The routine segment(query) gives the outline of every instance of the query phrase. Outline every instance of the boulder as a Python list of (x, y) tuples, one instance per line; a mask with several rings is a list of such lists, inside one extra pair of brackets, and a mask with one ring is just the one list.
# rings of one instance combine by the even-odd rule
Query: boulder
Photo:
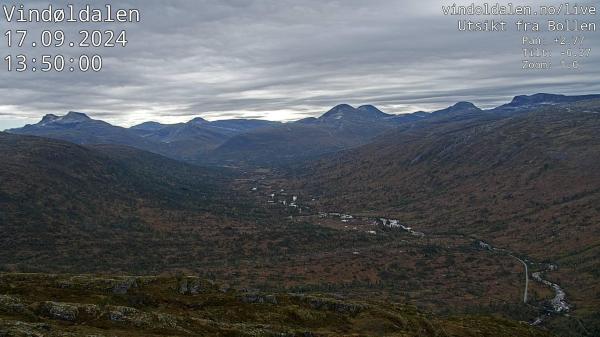
[(48, 301), (42, 303), (40, 307), (41, 314), (49, 318), (67, 321), (76, 321), (79, 314), (78, 306), (72, 304), (57, 302)]

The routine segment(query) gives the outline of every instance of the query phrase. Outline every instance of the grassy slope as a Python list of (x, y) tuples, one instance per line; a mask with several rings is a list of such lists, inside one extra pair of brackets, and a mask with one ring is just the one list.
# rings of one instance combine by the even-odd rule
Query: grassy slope
[(502, 337), (507, 336), (535, 337), (550, 336), (546, 332), (523, 324), (484, 316), (469, 316), (438, 318), (420, 312), (413, 308), (391, 303), (371, 302), (356, 302), (325, 297), (317, 294), (268, 294), (224, 288), (212, 282), (194, 277), (106, 277), (30, 274), (0, 274), (0, 334), (12, 336), (42, 335), (47, 336), (156, 336), (407, 336), (477, 336)]
[[(5, 234), (0, 237), (0, 248), (11, 253), (0, 255), (0, 264), (3, 269), (56, 271), (112, 269), (154, 270), (147, 264), (163, 260), (169, 249), (156, 251), (150, 244), (155, 242), (160, 247), (190, 237), (193, 228), (210, 230), (212, 226), (239, 207), (223, 190), (223, 174), (180, 163), (160, 156), (132, 149), (109, 146), (90, 148), (54, 140), (1, 133), (0, 138), (0, 209), (0, 225)], [(179, 230), (169, 234), (167, 230), (175, 228)], [(199, 231), (191, 236), (200, 236)]]
[(593, 316), (600, 306), (598, 279), (599, 262), (597, 253), (600, 242), (600, 156), (600, 101), (591, 101), (563, 107), (550, 107), (508, 118), (471, 119), (452, 123), (425, 123), (393, 133), (359, 149), (324, 160), (312, 168), (295, 187), (321, 197), (321, 208), (342, 211), (387, 214), (429, 232), (473, 234), (532, 257), (540, 262), (550, 261), (559, 263), (559, 271), (551, 277), (566, 288), (569, 298), (577, 305), (579, 314), (590, 318), (589, 325), (594, 326)]

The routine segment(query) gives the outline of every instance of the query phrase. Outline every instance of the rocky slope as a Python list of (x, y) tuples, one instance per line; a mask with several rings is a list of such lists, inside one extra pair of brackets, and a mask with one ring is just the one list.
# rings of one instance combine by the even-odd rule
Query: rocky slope
[(304, 293), (263, 293), (255, 291), (231, 289), (197, 277), (99, 277), (80, 275), (0, 274), (0, 336), (246, 336), (421, 336), (449, 337), (453, 336), (526, 337), (550, 336), (547, 332), (516, 322), (512, 322), (487, 316), (455, 316), (442, 318), (420, 312), (413, 308), (392, 303), (348, 301), (344, 299)]

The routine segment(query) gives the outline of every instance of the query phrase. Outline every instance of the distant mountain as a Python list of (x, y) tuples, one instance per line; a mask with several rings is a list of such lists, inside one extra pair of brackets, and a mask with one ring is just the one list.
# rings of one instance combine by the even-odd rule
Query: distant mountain
[(131, 128), (136, 134), (150, 141), (161, 144), (166, 150), (164, 154), (175, 158), (193, 162), (204, 162), (206, 154), (234, 136), (253, 130), (280, 124), (275, 122), (260, 120), (246, 120), (242, 119), (226, 120), (211, 122), (201, 118), (195, 118), (186, 123), (182, 123), (167, 125), (155, 123), (150, 124), (144, 123)]
[(149, 122), (145, 122), (134, 126), (129, 129), (133, 130), (138, 131), (142, 133), (148, 132), (152, 132), (157, 131), (167, 126), (167, 125), (156, 122), (151, 121)]
[(394, 115), (388, 114), (371, 105), (364, 105), (357, 108), (347, 104), (337, 105), (317, 118), (312, 117), (289, 123), (240, 119), (215, 121), (211, 122), (199, 117), (185, 123), (163, 124), (156, 122), (145, 122), (127, 129), (93, 119), (82, 113), (70, 112), (63, 116), (45, 115), (39, 123), (7, 131), (14, 134), (33, 135), (65, 140), (78, 144), (107, 144), (124, 145), (164, 155), (174, 159), (195, 163), (268, 165), (275, 164), (286, 164), (309, 159), (366, 144), (396, 127), (421, 126), (430, 123), (446, 123), (476, 118), (491, 119), (503, 118), (543, 106), (575, 103), (600, 97), (600, 95), (571, 96), (548, 94), (537, 94), (529, 96), (517, 96), (509, 103), (490, 110), (483, 110), (469, 102), (460, 102), (447, 108), (431, 112), (417, 112), (410, 114)]
[(470, 102), (459, 102), (454, 105), (444, 109), (432, 112), (431, 114), (435, 116), (454, 116), (461, 115), (474, 114), (481, 113), (483, 110), (479, 108)]
[(75, 124), (90, 121), (89, 117), (83, 113), (71, 111), (67, 115), (63, 116), (58, 116), (51, 114), (44, 116), (42, 120), (39, 124), (41, 126), (46, 126), (54, 124), (55, 125), (64, 125)]
[(32, 135), (64, 140), (78, 144), (117, 144), (126, 145), (155, 152), (161, 152), (161, 148), (160, 144), (149, 141), (131, 132), (125, 128), (114, 126), (103, 121), (92, 119), (85, 114), (72, 111), (63, 116), (58, 116), (51, 114), (45, 115), (39, 123), (31, 125), (27, 125), (22, 128), (9, 130), (7, 132), (24, 135)]
[(280, 126), (256, 130), (233, 137), (217, 148), (211, 153), (210, 158), (217, 163), (228, 163), (234, 165), (244, 164), (271, 165), (285, 164), (314, 158), (325, 153), (335, 152), (358, 145), (364, 140), (354, 136), (352, 133), (318, 125), (295, 123), (291, 123)]
[[(262, 120), (246, 120), (242, 119), (226, 120), (211, 122), (201, 118), (195, 118), (186, 123), (172, 124), (162, 124), (154, 122), (147, 122), (129, 128), (145, 138), (164, 143), (171, 143), (175, 142), (197, 140), (199, 139), (205, 141), (204, 146), (210, 148), (235, 135), (256, 129), (280, 124), (278, 122), (274, 122)], [(201, 145), (196, 143), (195, 145)]]
[[(291, 123), (239, 120), (210, 122), (201, 118), (173, 125), (146, 122), (126, 130), (73, 111), (64, 116), (47, 115), (38, 123), (0, 135), (0, 251), (0, 312), (0, 333), (59, 333), (105, 333), (111, 329), (141, 334), (238, 332), (282, 329), (282, 334), (307, 335), (326, 333), (337, 334), (487, 335), (492, 336), (547, 335), (546, 331), (524, 323), (526, 317), (552, 317), (543, 323), (550, 330), (557, 320), (566, 335), (595, 336), (599, 330), (600, 264), (600, 100), (592, 96), (522, 95), (498, 109), (484, 110), (467, 101), (433, 112), (418, 112), (399, 116), (387, 114), (372, 106), (338, 105), (321, 116)], [(181, 160), (221, 164), (287, 165), (294, 170), (233, 170), (185, 164)], [(175, 272), (176, 278), (133, 277), (108, 279), (72, 276), (77, 273), (141, 275)], [(443, 315), (430, 322), (421, 313), (397, 304), (402, 301), (442, 311)], [(573, 311), (551, 314), (554, 296), (563, 290)], [(276, 297), (252, 291), (234, 292), (230, 283), (251, 287), (281, 289)], [(528, 266), (530, 302), (522, 304), (523, 264)], [(246, 310), (223, 323), (212, 318), (239, 307)], [(388, 224), (380, 218), (394, 219), (419, 231), (420, 235)], [(518, 319), (517, 323), (485, 316), (484, 310)], [(181, 276), (185, 273), (207, 275), (211, 283)], [(353, 214), (351, 221), (331, 216), (332, 212)], [(248, 314), (253, 308), (270, 315), (270, 319)], [(229, 287), (218, 287), (214, 280), (227, 280)], [(192, 310), (199, 320), (183, 319)], [(535, 281), (539, 271), (547, 284)], [(13, 274), (9, 271), (53, 274)], [(353, 305), (353, 297), (368, 300)], [(140, 148), (168, 155), (176, 161)], [(312, 288), (319, 296), (307, 296)], [(219, 301), (201, 302), (216, 296)]]
[(361, 144), (379, 135), (393, 127), (393, 124), (389, 122), (389, 118), (395, 116), (383, 112), (371, 105), (366, 105), (355, 108), (346, 104), (342, 104), (333, 108), (318, 118), (313, 124), (318, 125), (331, 132), (335, 132), (340, 133), (340, 138), (351, 134), (355, 140), (354, 144)]
[(358, 111), (361, 112), (361, 116), (363, 116), (367, 118), (370, 118), (379, 119), (393, 116), (393, 115), (385, 113), (380, 110), (376, 107), (372, 105), (364, 105), (357, 108)]
[(306, 118), (296, 122), (259, 130), (238, 135), (228, 140), (212, 152), (211, 156), (215, 161), (235, 163), (242, 159), (247, 163), (260, 164), (286, 164), (313, 159), (326, 154), (330, 154), (363, 145), (399, 126), (431, 119), (435, 117), (453, 117), (461, 115), (468, 115), (483, 111), (469, 103), (462, 102), (443, 110), (437, 111), (432, 113), (418, 112), (412, 114), (394, 115), (388, 114), (371, 105), (365, 105), (355, 108), (347, 104), (338, 105), (317, 118)]
[(386, 118), (394, 116), (381, 111), (377, 108), (371, 105), (366, 105), (355, 108), (346, 104), (342, 104), (335, 107), (330, 110), (317, 119), (317, 123), (328, 128), (335, 129), (341, 132), (349, 132), (360, 139), (359, 143), (370, 139), (380, 134), (390, 128), (390, 124)]
[(431, 113), (422, 111), (418, 111), (413, 113), (408, 113), (396, 115), (386, 118), (389, 120), (394, 123), (400, 124), (414, 122), (421, 121), (431, 116)]
[(589, 100), (600, 99), (600, 95), (586, 95), (570, 96), (554, 94), (540, 93), (532, 95), (522, 95), (514, 97), (510, 103), (502, 105), (490, 111), (495, 112), (503, 112), (510, 111), (508, 112), (521, 111), (541, 106), (572, 103)]
[(341, 104), (336, 106), (317, 119), (324, 122), (329, 121), (339, 121), (343, 120), (347, 121), (351, 120), (356, 121), (373, 121), (380, 120), (387, 117), (391, 117), (392, 115), (384, 113), (374, 106), (370, 105), (366, 105), (355, 108), (347, 104)]
[(220, 162), (238, 163), (242, 160), (247, 163), (258, 164), (275, 164), (288, 163), (310, 159), (324, 154), (331, 153), (350, 148), (366, 143), (375, 137), (393, 128), (394, 124), (387, 120), (393, 116), (382, 112), (373, 106), (363, 106), (356, 108), (346, 104), (342, 104), (333, 108), (318, 118), (307, 118), (293, 123), (289, 123), (248, 132), (233, 137), (214, 150), (211, 155), (214, 160)]
[(11, 133), (25, 135), (32, 135), (64, 140), (79, 144), (107, 144), (124, 145), (164, 155), (175, 159), (193, 162), (202, 161), (205, 154), (235, 135), (259, 128), (280, 124), (276, 122), (257, 120), (245, 120), (241, 119), (210, 122), (201, 118), (195, 118), (186, 123), (172, 124), (163, 124), (156, 122), (147, 122), (128, 128), (117, 127), (103, 121), (93, 119), (82, 113), (70, 112), (63, 116), (59, 116), (51, 114), (44, 116), (39, 123), (16, 129), (6, 130)]
[(211, 122), (210, 125), (211, 127), (229, 131), (242, 133), (248, 131), (261, 128), (274, 126), (282, 124), (280, 122), (276, 122), (264, 120), (252, 119), (230, 119), (228, 120), (219, 120)]

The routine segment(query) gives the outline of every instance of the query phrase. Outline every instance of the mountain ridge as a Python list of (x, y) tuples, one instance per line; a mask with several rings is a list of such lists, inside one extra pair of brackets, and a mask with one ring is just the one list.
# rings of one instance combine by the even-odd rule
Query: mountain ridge
[[(600, 98), (600, 94), (572, 95), (541, 93), (527, 95), (520, 95), (514, 96), (510, 102), (490, 109), (480, 109), (474, 104), (467, 101), (460, 101), (446, 108), (435, 110), (429, 112), (423, 111), (419, 111), (412, 113), (391, 114), (383, 112), (375, 106), (370, 104), (362, 105), (356, 108), (349, 104), (343, 103), (339, 104), (317, 117), (308, 117), (288, 123), (298, 122), (307, 119), (325, 119), (335, 114), (359, 111), (384, 117), (400, 117), (413, 114), (431, 114), (438, 113), (449, 110), (458, 110), (467, 108), (475, 110), (492, 111), (507, 107), (513, 107), (550, 104), (571, 103), (579, 101), (596, 99)], [(201, 117), (196, 117), (186, 122), (171, 124), (165, 124), (154, 121), (147, 121), (125, 128), (135, 129), (146, 124), (151, 124), (163, 127), (197, 122), (202, 123), (221, 123), (229, 121), (262, 121), (273, 122), (273, 121), (261, 119), (247, 119), (239, 118), (209, 121)], [(78, 116), (82, 119), (93, 119), (85, 113), (73, 111), (68, 111), (66, 115), (62, 116), (54, 114), (47, 114), (43, 116), (41, 122), (46, 122), (66, 117), (68, 118)], [(4, 132), (10, 132), (22, 128), (13, 128), (4, 130)]]
[[(515, 97), (508, 106), (484, 110), (465, 100), (442, 110), (397, 116), (387, 114), (373, 106), (338, 105), (319, 117), (290, 123), (238, 120), (208, 122), (201, 118), (170, 125), (147, 121), (126, 130), (72, 111), (63, 116), (50, 114), (29, 129), (80, 142), (0, 132), (0, 222), (6, 235), (0, 236), (0, 247), (15, 254), (0, 255), (0, 271), (107, 273), (177, 273), (176, 282), (162, 288), (187, 293), (192, 285), (182, 274), (199, 273), (245, 287), (280, 289), (285, 294), (317, 290), (343, 298), (351, 296), (409, 303), (452, 314), (489, 310), (528, 330), (544, 334), (543, 330), (525, 325), (541, 316), (545, 327), (569, 337), (593, 335), (600, 331), (598, 271), (600, 200), (600, 100), (593, 96), (536, 95)], [(134, 288), (131, 298), (115, 297), (111, 301), (151, 311), (157, 307)], [(27, 314), (48, 315), (55, 299), (44, 297), (41, 305), (27, 299)], [(249, 291), (239, 297), (269, 309), (281, 304)], [(317, 311), (347, 309), (338, 301), (328, 307), (310, 299), (310, 317), (324, 317)], [(567, 313), (553, 311), (553, 297), (559, 290), (568, 301)], [(0, 294), (0, 336), (6, 307), (17, 302)], [(291, 322), (310, 319), (304, 311), (287, 308)], [(523, 304), (523, 273), (531, 277), (528, 302)], [(407, 324), (394, 318), (389, 331)], [(105, 313), (78, 321), (91, 324)], [(216, 167), (196, 166), (200, 157)], [(136, 146), (146, 146), (165, 155), (141, 150)], [(106, 304), (107, 287), (98, 302)], [(376, 315), (388, 318), (385, 308)], [(286, 294), (278, 300), (290, 301)]]
[(483, 110), (469, 102), (459, 102), (449, 107), (431, 112), (419, 112), (396, 115), (386, 113), (372, 105), (362, 105), (356, 108), (348, 104), (339, 104), (318, 117), (311, 117), (288, 123), (284, 123), (255, 119), (237, 119), (208, 121), (198, 116), (184, 123), (166, 124), (147, 122), (124, 128), (91, 118), (85, 114), (72, 111), (62, 116), (51, 114), (45, 115), (39, 123), (26, 125), (26, 127), (6, 130), (10, 133), (40, 136), (70, 141), (79, 144), (112, 144), (129, 146), (167, 156), (174, 159), (195, 163), (214, 164), (274, 165), (300, 161), (363, 145), (397, 127), (416, 124), (427, 121), (444, 122), (455, 119), (490, 118), (507, 116), (540, 106), (575, 102), (593, 99), (600, 95), (571, 96), (550, 94), (516, 95), (511, 102), (492, 109)]

